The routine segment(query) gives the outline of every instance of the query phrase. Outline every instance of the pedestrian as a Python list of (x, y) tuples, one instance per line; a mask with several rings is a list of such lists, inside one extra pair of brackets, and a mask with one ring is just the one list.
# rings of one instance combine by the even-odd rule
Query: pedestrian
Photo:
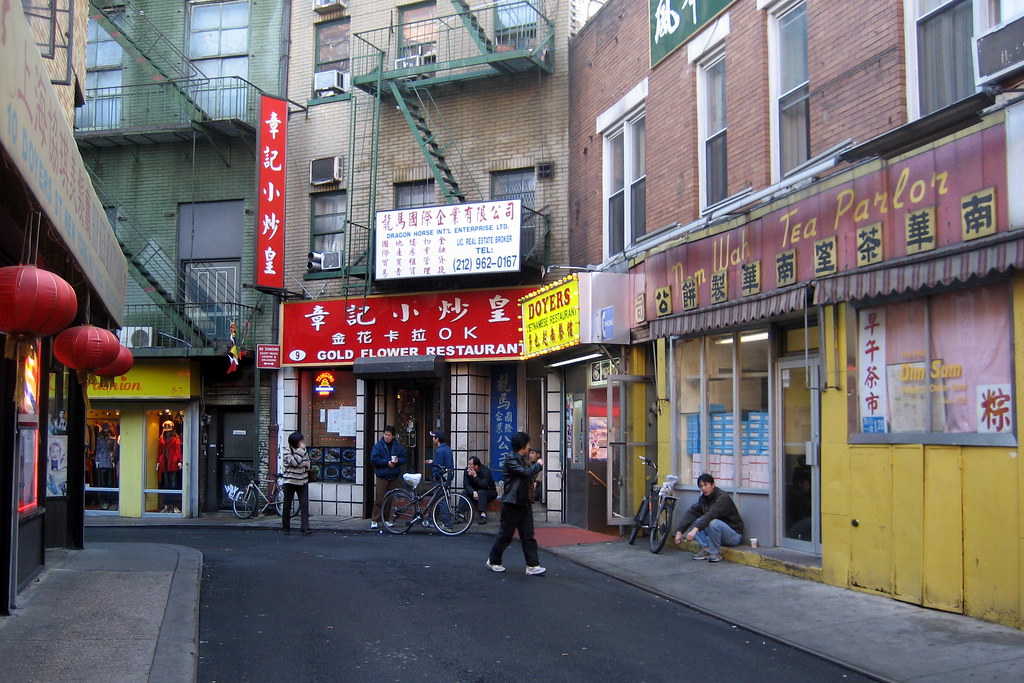
[[(543, 474), (541, 470), (531, 481), (531, 503), (544, 503), (543, 498), (543, 486), (542, 482)], [(541, 452), (538, 447), (530, 446), (528, 455), (529, 464), (533, 464), (541, 459)]]
[(290, 535), (290, 523), (292, 502), (297, 494), (300, 510), (300, 530), (303, 535), (312, 535), (309, 525), (308, 479), (311, 464), (306, 452), (303, 433), (294, 432), (287, 438), (288, 444), (282, 451), (282, 460), (284, 467), (282, 474), (284, 498), (284, 502), (282, 514), (282, 532), (286, 535)]
[(407, 453), (401, 443), (396, 440), (396, 431), (394, 426), (388, 425), (384, 429), (382, 437), (371, 449), (370, 460), (374, 466), (375, 480), (375, 495), (370, 527), (377, 530), (382, 511), (381, 507), (384, 495), (389, 491), (399, 486), (399, 476), (401, 472), (401, 466), (407, 462)]
[(681, 543), (684, 538), (689, 541), (697, 540), (702, 549), (691, 559), (718, 562), (722, 560), (721, 546), (739, 546), (744, 528), (744, 523), (730, 495), (718, 488), (712, 475), (703, 472), (696, 481), (702, 495), (685, 513), (679, 523), (675, 536), (676, 545)]
[(524, 432), (518, 432), (511, 437), (511, 452), (505, 457), (503, 467), (504, 484), (499, 531), (488, 557), (486, 564), (493, 572), (504, 572), (505, 568), (502, 564), (503, 551), (511, 544), (514, 533), (518, 532), (526, 563), (526, 574), (530, 576), (543, 575), (547, 569), (539, 565), (538, 546), (534, 536), (534, 526), (530, 496), (530, 483), (533, 477), (542, 470), (544, 460), (540, 459), (529, 465), (528, 456), (530, 437)]
[[(446, 434), (443, 429), (439, 428), (429, 432), (434, 448), (434, 455), (432, 459), (424, 462), (432, 466), (432, 481), (449, 484), (454, 478), (454, 458), (452, 450), (446, 440)], [(441, 518), (441, 523), (446, 526), (450, 526), (451, 520), (451, 512), (446, 498), (442, 498), (438, 506)]]
[(472, 456), (469, 461), (464, 477), (464, 493), (470, 500), (475, 502), (479, 515), (478, 524), (487, 524), (487, 517), (486, 512), (489, 505), (497, 496), (496, 486), (489, 468), (482, 463), (478, 457)]

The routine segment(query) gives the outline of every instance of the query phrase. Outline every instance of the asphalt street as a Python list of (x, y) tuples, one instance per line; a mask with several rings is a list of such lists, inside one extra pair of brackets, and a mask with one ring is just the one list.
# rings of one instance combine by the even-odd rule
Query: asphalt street
[(126, 541), (182, 544), (204, 553), (200, 616), (199, 681), (411, 681), (434, 675), (452, 681), (564, 681), (597, 680), (643, 681), (718, 680), (743, 681), (860, 680), (856, 675), (829, 663), (697, 613), (542, 551), (547, 576), (525, 577), (521, 550), (516, 541), (505, 554), (506, 573), (493, 573), (483, 565), (492, 537), (483, 534), (452, 538), (422, 533), (399, 536), (374, 533), (318, 532), (313, 536), (284, 536), (271, 529), (89, 528), (86, 541)]

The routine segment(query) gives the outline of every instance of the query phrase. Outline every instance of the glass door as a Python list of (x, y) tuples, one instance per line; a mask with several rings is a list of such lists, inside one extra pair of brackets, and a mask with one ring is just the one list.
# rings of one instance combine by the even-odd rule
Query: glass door
[(778, 409), (776, 415), (780, 475), (778, 481), (780, 494), (778, 507), (781, 530), (781, 546), (797, 550), (821, 554), (820, 523), (820, 482), (819, 465), (820, 443), (820, 411), (817, 357), (781, 360), (777, 364)]
[(607, 381), (606, 421), (607, 425), (606, 480), (607, 484), (607, 523), (611, 525), (622, 525), (631, 524), (637, 509), (644, 496), (648, 476), (654, 476), (653, 470), (646, 468), (641, 458), (648, 458), (656, 462), (656, 443), (651, 441), (653, 426), (648, 419), (648, 409), (654, 398), (654, 388), (650, 378), (642, 376), (626, 375), (610, 375)]

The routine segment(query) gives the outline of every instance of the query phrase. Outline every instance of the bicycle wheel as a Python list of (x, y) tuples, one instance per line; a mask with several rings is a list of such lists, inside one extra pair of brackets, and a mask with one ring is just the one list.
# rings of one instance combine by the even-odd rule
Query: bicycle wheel
[(416, 518), (416, 509), (415, 500), (409, 491), (400, 488), (389, 491), (384, 497), (382, 503), (382, 518), (383, 528), (390, 533), (397, 534), (405, 533), (411, 526)]
[(657, 554), (663, 549), (668, 537), (671, 533), (671, 529), (674, 507), (670, 502), (666, 500), (659, 509), (651, 529), (650, 540), (650, 548), (651, 552)]
[(249, 486), (240, 495), (235, 497), (232, 504), (234, 514), (240, 519), (247, 519), (253, 516), (255, 513), (257, 502), (257, 494), (253, 487)]
[[(474, 517), (472, 503), (464, 494), (457, 492), (449, 492), (444, 499), (439, 499), (432, 509), (431, 518), (436, 528), (443, 534), (449, 536), (457, 536), (467, 531), (473, 522)], [(443, 518), (445, 514), (444, 503), (447, 502), (449, 522), (445, 524)]]
[(628, 543), (632, 546), (638, 536), (641, 528), (646, 525), (648, 514), (648, 498), (646, 498), (641, 502), (634, 519), (634, 524), (630, 532)]
[[(282, 516), (284, 508), (284, 493), (282, 489), (278, 488), (274, 497), (274, 506), (278, 516)], [(300, 506), (297, 493), (292, 499), (291, 509), (291, 513), (290, 517), (296, 517), (299, 513), (299, 508)]]

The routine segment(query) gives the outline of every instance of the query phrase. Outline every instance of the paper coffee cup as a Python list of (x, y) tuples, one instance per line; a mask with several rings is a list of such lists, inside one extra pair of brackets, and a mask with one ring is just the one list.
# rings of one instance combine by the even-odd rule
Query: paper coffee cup
[(751, 538), (750, 541), (750, 545), (753, 549), (758, 547), (758, 539), (756, 538)]

